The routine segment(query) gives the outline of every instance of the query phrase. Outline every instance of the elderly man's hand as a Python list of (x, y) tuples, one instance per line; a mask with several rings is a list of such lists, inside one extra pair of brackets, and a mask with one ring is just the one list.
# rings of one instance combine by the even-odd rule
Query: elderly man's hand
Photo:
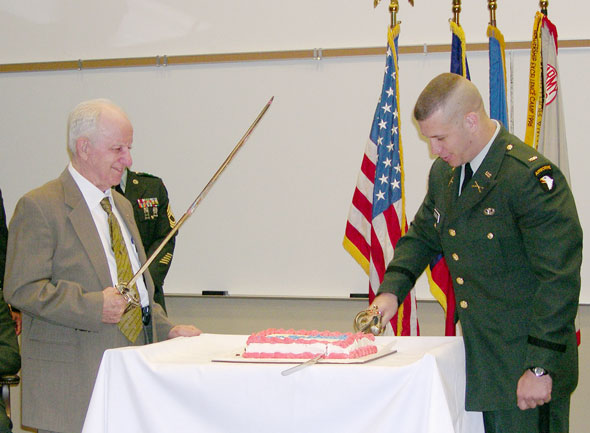
[(15, 328), (16, 334), (17, 336), (21, 334), (22, 328), (22, 312), (18, 311), (14, 311), (9, 305), (11, 316), (15, 324)]
[(127, 306), (127, 302), (121, 295), (117, 289), (113, 287), (108, 287), (103, 290), (103, 303), (102, 322), (105, 323), (115, 324), (119, 322)]
[(192, 325), (177, 325), (172, 328), (169, 333), (168, 336), (169, 339), (184, 336), (188, 337), (201, 335), (202, 331), (201, 330)]

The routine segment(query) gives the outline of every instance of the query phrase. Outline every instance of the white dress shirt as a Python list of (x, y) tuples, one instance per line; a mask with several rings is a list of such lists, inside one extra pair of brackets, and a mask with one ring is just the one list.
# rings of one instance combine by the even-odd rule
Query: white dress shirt
[[(493, 135), (490, 140), (482, 150), (469, 162), (474, 176), (478, 169), (481, 165), (491, 146), (493, 142), (497, 136), (500, 130), (500, 124), (496, 120), (492, 119), (496, 124), (496, 129)], [(465, 172), (465, 164), (463, 164), (461, 170), (461, 178), (460, 187), (463, 183)], [(461, 195), (461, 192), (458, 193)]]
[[(136, 273), (141, 266), (136, 248), (129, 231), (121, 215), (118, 211), (112, 198), (112, 193), (110, 188), (106, 191), (102, 191), (81, 175), (70, 162), (68, 169), (81, 192), (91, 213), (95, 225), (99, 234), (107, 260), (114, 288), (118, 282), (117, 269), (115, 256), (111, 246), (111, 240), (110, 231), (108, 223), (108, 215), (99, 202), (105, 197), (108, 197), (111, 204), (113, 213), (118, 220), (127, 249), (129, 256), (133, 272)], [(136, 284), (139, 294), (142, 307), (149, 306), (149, 297), (142, 277), (137, 279)]]

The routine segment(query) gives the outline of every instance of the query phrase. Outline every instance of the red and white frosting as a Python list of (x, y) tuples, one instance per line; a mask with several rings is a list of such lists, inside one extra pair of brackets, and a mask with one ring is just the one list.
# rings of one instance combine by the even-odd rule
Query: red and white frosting
[(327, 331), (289, 330), (271, 328), (253, 334), (249, 336), (243, 356), (245, 358), (266, 358), (309, 359), (321, 354), (327, 359), (346, 359), (357, 358), (376, 353), (375, 337), (371, 334), (357, 333), (344, 333)]

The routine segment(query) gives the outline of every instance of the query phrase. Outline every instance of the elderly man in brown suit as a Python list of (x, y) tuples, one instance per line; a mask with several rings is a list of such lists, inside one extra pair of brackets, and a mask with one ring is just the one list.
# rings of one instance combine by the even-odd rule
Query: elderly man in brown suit
[[(161, 307), (153, 301), (154, 288), (149, 272), (138, 279), (135, 293), (141, 301), (141, 306), (126, 312), (127, 302), (115, 287), (121, 278), (118, 274), (121, 254), (114, 253), (115, 244), (126, 247), (127, 262), (134, 273), (146, 259), (130, 203), (110, 187), (119, 183), (123, 172), (132, 162), (130, 151), (133, 139), (133, 128), (125, 113), (109, 100), (92, 100), (80, 104), (71, 112), (68, 123), (68, 150), (71, 162), (58, 178), (28, 193), (18, 201), (10, 224), (5, 285), (6, 300), (23, 311), (22, 348), (23, 424), (44, 431), (72, 433), (81, 431), (102, 354), (106, 349), (155, 342), (168, 338), (199, 335), (201, 331), (193, 326), (173, 325), (167, 318)], [(118, 220), (119, 236), (111, 238), (112, 219)], [(128, 333), (120, 324), (137, 314), (129, 323), (134, 332)]]

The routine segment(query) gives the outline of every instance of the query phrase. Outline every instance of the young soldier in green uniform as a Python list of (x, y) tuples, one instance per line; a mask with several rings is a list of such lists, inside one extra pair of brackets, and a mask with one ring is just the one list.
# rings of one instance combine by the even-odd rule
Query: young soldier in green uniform
[[(582, 253), (582, 233), (572, 193), (560, 169), (486, 115), (481, 95), (471, 82), (455, 74), (446, 73), (433, 78), (419, 97), (413, 112), (422, 134), (429, 140), (432, 153), (438, 156), (430, 171), (427, 194), (407, 234), (398, 242), (394, 259), (390, 263), (373, 305), (383, 314), (383, 322), (387, 323), (432, 258), (440, 253), (444, 254), (453, 280), (457, 309), (466, 349), (466, 410), (483, 412), (485, 432), (524, 433), (546, 431), (567, 433), (569, 425), (569, 402), (578, 380), (578, 359), (575, 320), (579, 300)], [(464, 179), (469, 167), (473, 173), (472, 179)]]
[[(167, 190), (161, 178), (149, 174), (131, 171), (127, 169), (121, 180), (121, 184), (116, 187), (117, 191), (123, 194), (132, 204), (136, 221), (147, 257), (151, 257), (153, 253), (176, 224), (169, 202)], [(149, 267), (149, 271), (154, 283), (155, 289), (154, 300), (166, 310), (163, 287), (164, 281), (170, 267), (175, 246), (176, 232), (173, 237), (168, 241)]]

